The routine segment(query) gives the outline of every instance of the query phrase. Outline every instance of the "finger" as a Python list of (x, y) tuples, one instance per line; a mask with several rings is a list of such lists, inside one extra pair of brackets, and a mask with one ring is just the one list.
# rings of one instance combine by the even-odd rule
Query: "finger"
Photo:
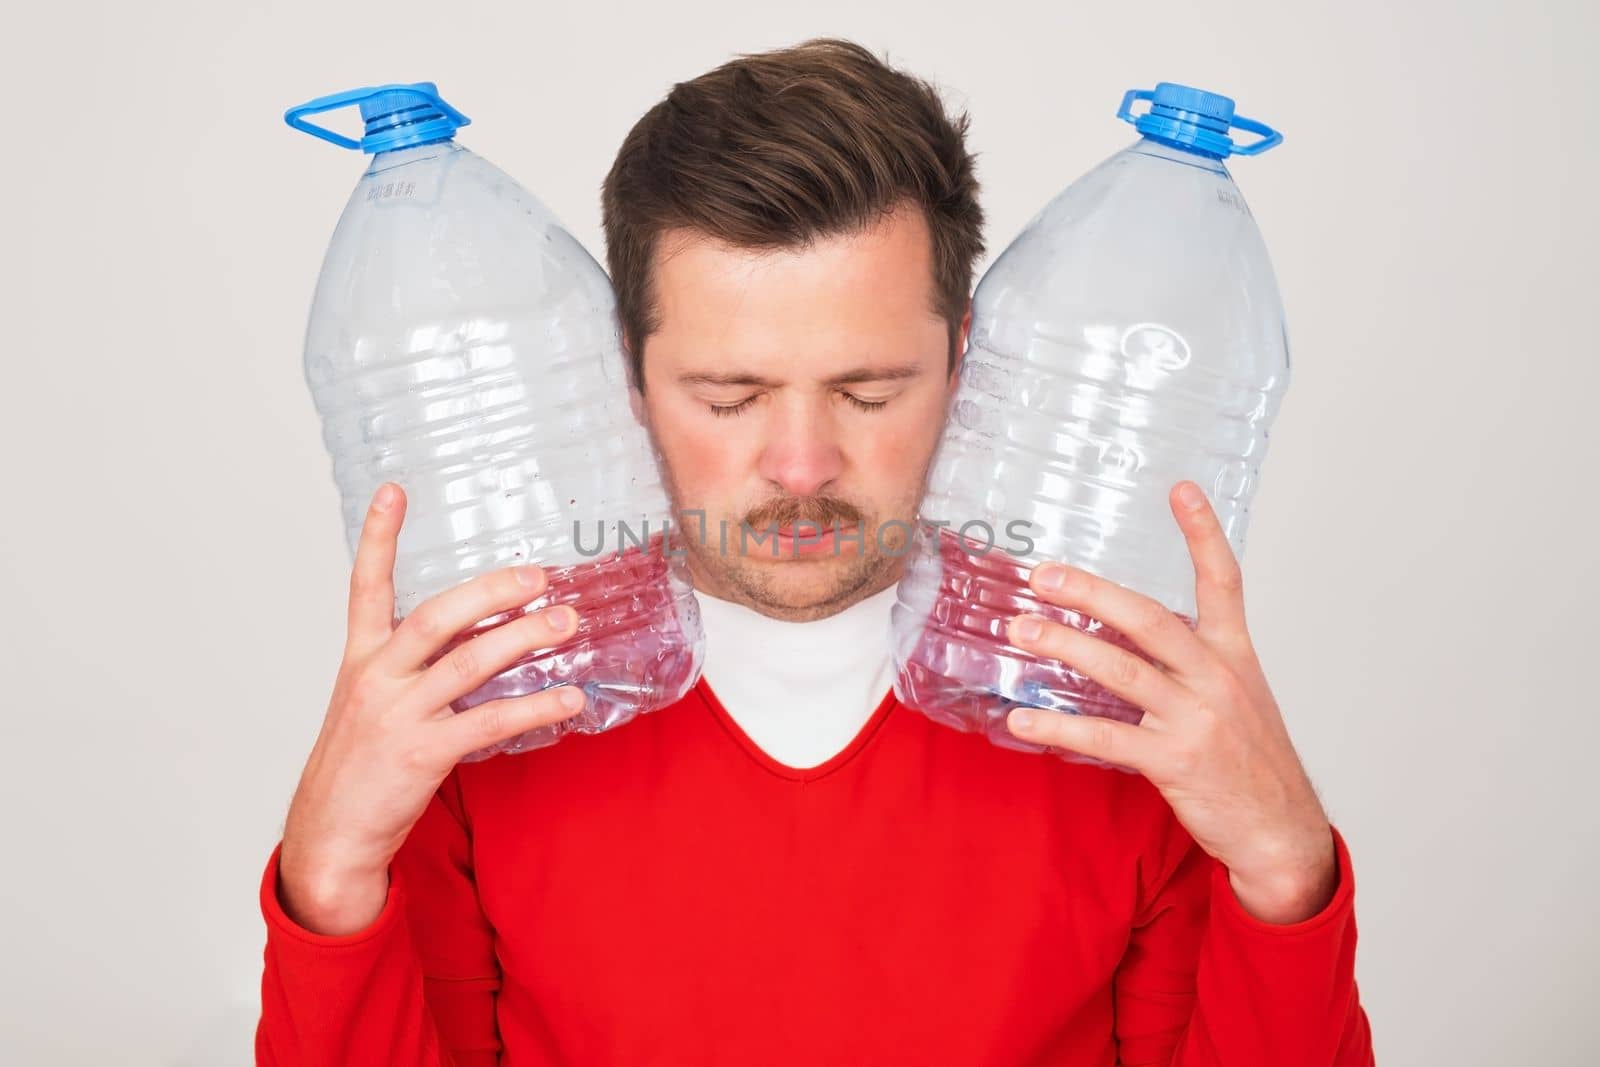
[(542, 568), (534, 564), (491, 571), (437, 594), (418, 605), (396, 628), (379, 657), (388, 669), (400, 673), (419, 671), (461, 632), (495, 615), (525, 606), (546, 591), (546, 577)]
[(1195, 482), (1187, 481), (1176, 485), (1170, 504), (1184, 535), (1192, 560), (1196, 577), (1197, 628), (1206, 640), (1216, 639), (1230, 646), (1248, 640), (1245, 620), (1241, 568), (1224, 530), (1205, 494)]
[(1008, 640), (1018, 647), (1035, 654), (1061, 661), (1097, 682), (1106, 689), (1154, 717), (1173, 719), (1197, 702), (1193, 693), (1176, 679), (1135, 654), (1082, 631), (1031, 613), (1013, 618), (1008, 627)]
[(1037, 709), (1017, 708), (1007, 718), (1008, 729), (1020, 739), (1069, 751), (1143, 772), (1156, 755), (1156, 735), (1143, 727), (1097, 716), (1078, 715)]
[(510, 620), (462, 643), (427, 668), (406, 691), (405, 702), (423, 713), (441, 711), (458, 699), (469, 694), (532, 651), (557, 645), (576, 631), (576, 613), (569, 605), (560, 605)]
[(1029, 577), (1029, 585), (1045, 602), (1075, 610), (1110, 627), (1152, 659), (1185, 676), (1200, 677), (1212, 664), (1213, 656), (1182, 618), (1158, 601), (1084, 570), (1057, 562), (1044, 562), (1033, 568)]
[(392, 483), (383, 483), (374, 494), (360, 532), (351, 574), (347, 619), (347, 652), (364, 657), (379, 648), (389, 637), (394, 627), (394, 601), (393, 574), (398, 536), (406, 508), (406, 498), (400, 487)]
[(562, 685), (524, 696), (488, 701), (428, 727), (436, 732), (442, 749), (454, 763), (479, 750), (515, 737), (530, 730), (567, 719), (579, 713), (586, 703), (583, 689), (570, 685)]

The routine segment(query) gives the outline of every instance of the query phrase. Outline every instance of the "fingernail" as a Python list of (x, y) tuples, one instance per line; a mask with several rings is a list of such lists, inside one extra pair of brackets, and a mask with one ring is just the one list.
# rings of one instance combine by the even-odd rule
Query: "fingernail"
[(378, 489), (373, 499), (373, 508), (379, 512), (387, 512), (395, 502), (396, 492), (395, 487), (391, 484), (386, 483)]
[(561, 606), (551, 610), (548, 615), (550, 623), (555, 629), (562, 630), (568, 629), (576, 623), (577, 619), (575, 610), (568, 606)]
[(1182, 504), (1191, 510), (1197, 509), (1205, 503), (1204, 493), (1193, 483), (1184, 483), (1179, 490), (1179, 497)]
[(1034, 719), (1033, 713), (1027, 709), (1019, 708), (1014, 710), (1008, 715), (1009, 726), (1015, 730), (1026, 731), (1032, 726)]
[(1030, 617), (1019, 617), (1014, 624), (1015, 632), (1018, 637), (1026, 642), (1038, 639), (1042, 632), (1042, 625), (1038, 619)]
[(569, 686), (564, 688), (559, 692), (558, 700), (562, 705), (570, 710), (581, 709), (585, 703), (585, 695), (582, 690)]
[(540, 581), (542, 573), (542, 568), (536, 565), (516, 567), (515, 572), (518, 580), (522, 585), (530, 587), (536, 586)]
[(1039, 588), (1049, 591), (1058, 591), (1064, 586), (1066, 577), (1066, 569), (1058, 564), (1048, 563), (1041, 566), (1035, 571)]

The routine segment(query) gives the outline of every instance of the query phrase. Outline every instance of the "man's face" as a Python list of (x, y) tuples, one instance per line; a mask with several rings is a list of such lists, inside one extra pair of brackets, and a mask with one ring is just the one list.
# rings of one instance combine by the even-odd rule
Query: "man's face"
[[(898, 579), (923, 482), (957, 378), (948, 373), (948, 326), (934, 309), (930, 233), (920, 211), (907, 206), (873, 229), (780, 251), (755, 251), (718, 244), (690, 231), (670, 231), (658, 243), (653, 280), (660, 326), (647, 340), (643, 362), (645, 417), (663, 460), (668, 491), (682, 524), (687, 561), (697, 589), (795, 622), (829, 616)], [(856, 537), (834, 537), (827, 531), (834, 525)]]

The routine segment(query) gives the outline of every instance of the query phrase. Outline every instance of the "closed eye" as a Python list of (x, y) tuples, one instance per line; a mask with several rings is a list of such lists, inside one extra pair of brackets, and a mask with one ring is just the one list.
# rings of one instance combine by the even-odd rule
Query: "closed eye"
[(755, 402), (756, 397), (752, 396), (735, 404), (729, 405), (709, 405), (711, 412), (718, 417), (729, 417), (736, 416)]
[(867, 401), (848, 393), (843, 394), (850, 403), (859, 409), (865, 411), (873, 412), (881, 410), (885, 407), (888, 401)]
[[(716, 417), (733, 417), (740, 414), (756, 401), (759, 396), (752, 396), (736, 403), (725, 405), (709, 404), (709, 409)], [(840, 394), (857, 409), (867, 412), (877, 412), (885, 408), (889, 401), (868, 401), (847, 392)]]

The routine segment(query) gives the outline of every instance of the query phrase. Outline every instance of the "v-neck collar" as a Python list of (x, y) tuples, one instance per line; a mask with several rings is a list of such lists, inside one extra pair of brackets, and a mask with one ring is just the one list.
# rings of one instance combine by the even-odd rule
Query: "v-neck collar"
[(779, 762), (753, 741), (727, 710), (702, 675), (694, 687), (708, 711), (734, 742), (745, 754), (766, 771), (780, 778), (797, 782), (808, 782), (820, 779), (844, 767), (870, 743), (892, 711), (896, 702), (892, 687), (886, 694), (861, 728), (844, 748), (819, 765), (807, 768), (797, 768)]

